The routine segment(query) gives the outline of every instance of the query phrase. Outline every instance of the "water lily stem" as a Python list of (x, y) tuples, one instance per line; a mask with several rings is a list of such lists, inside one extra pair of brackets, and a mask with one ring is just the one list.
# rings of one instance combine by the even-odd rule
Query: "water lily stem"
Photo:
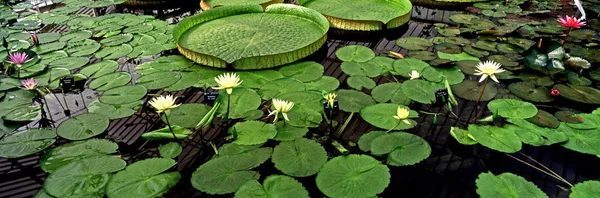
[(386, 132), (386, 133), (391, 131), (395, 129), (399, 126), (402, 121), (403, 120), (399, 120), (397, 124), (392, 128), (387, 131)]
[(484, 82), (484, 84), (481, 92), (476, 103), (476, 105), (478, 105), (483, 95), (483, 93), (484, 93), (487, 86), (487, 85), (489, 78), (486, 78)]
[(175, 140), (179, 142), (180, 144), (181, 146), (181, 143), (175, 134), (171, 126), (167, 113), (165, 112), (164, 114), (166, 122), (167, 125), (169, 129)]
[(334, 140), (331, 144), (342, 154), (345, 155), (349, 153), (349, 152), (343, 145), (338, 142)]
[[(526, 165), (539, 171), (547, 175), (560, 181), (565, 183), (571, 187), (573, 187), (574, 186), (563, 178), (558, 175), (552, 174), (537, 167), (529, 163), (524, 161), (509, 154), (507, 154), (505, 155)], [(534, 160), (532, 161), (535, 161), (536, 163), (540, 163)], [(546, 168), (545, 166), (542, 167)]]
[(227, 109), (226, 114), (224, 120), (227, 121), (228, 121), (229, 117), (230, 109), (230, 94), (228, 94), (227, 97)]
[(563, 40), (561, 45), (564, 46), (567, 40), (572, 29), (570, 26), (569, 29), (568, 29), (566, 34)]
[(341, 134), (343, 132), (350, 122), (354, 115), (354, 112), (352, 112), (348, 118), (346, 120), (342, 126), (338, 131), (337, 134)]

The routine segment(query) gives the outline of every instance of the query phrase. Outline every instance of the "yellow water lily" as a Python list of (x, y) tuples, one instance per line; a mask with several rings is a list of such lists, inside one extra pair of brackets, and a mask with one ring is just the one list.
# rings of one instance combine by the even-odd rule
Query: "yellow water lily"
[(329, 108), (333, 108), (335, 100), (335, 98), (338, 96), (334, 93), (330, 93), (328, 94), (324, 97), (327, 101), (329, 106)]
[(476, 67), (474, 75), (480, 75), (482, 76), (479, 81), (480, 82), (484, 81), (488, 76), (493, 80), (498, 83), (499, 82), (496, 77), (495, 74), (501, 73), (505, 71), (505, 70), (501, 68), (502, 64), (492, 61), (486, 61), (484, 62), (480, 62)]
[(417, 79), (421, 77), (420, 73), (415, 70), (412, 70), (412, 72), (408, 74), (410, 76), (410, 80)]
[(410, 113), (409, 109), (400, 107), (398, 107), (397, 110), (397, 115), (393, 116), (394, 119), (400, 120), (406, 123), (406, 124), (410, 124), (409, 120), (408, 122), (408, 117)]
[(275, 109), (275, 110), (270, 112), (269, 116), (275, 115), (274, 123), (277, 122), (279, 113), (281, 113), (285, 120), (288, 121), (289, 121), (287, 114), (293, 107), (294, 106), (294, 102), (282, 100), (280, 99), (272, 99), (272, 105)]
[(239, 76), (235, 73), (226, 73), (218, 76), (213, 79), (218, 83), (218, 87), (213, 87), (213, 89), (225, 89), (229, 95), (232, 93), (233, 88), (239, 86), (243, 81), (240, 80)]
[(171, 95), (163, 96), (162, 95), (154, 98), (148, 103), (156, 109), (159, 114), (170, 109), (171, 109), (175, 108), (179, 106), (179, 104), (175, 104), (175, 100), (176, 98)]

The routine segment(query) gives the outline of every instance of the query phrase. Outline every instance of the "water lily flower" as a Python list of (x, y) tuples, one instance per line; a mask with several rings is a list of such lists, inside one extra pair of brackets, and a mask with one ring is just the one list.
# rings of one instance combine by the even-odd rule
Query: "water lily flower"
[(37, 34), (35, 32), (31, 32), (33, 33), (30, 33), (30, 37), (34, 46), (38, 46), (39, 44), (39, 40)]
[(22, 80), (21, 79), (21, 83), (23, 87), (27, 90), (33, 90), (35, 89), (37, 84), (38, 84), (39, 80), (36, 80), (32, 78), (28, 78), (30, 79)]
[(401, 121), (407, 124), (410, 124), (409, 120), (408, 122), (408, 117), (410, 113), (409, 110), (410, 109), (399, 107), (397, 109), (397, 115), (396, 115), (392, 117), (398, 120), (402, 120)]
[(560, 91), (559, 89), (555, 89), (553, 88), (551, 89), (549, 94), (553, 97), (557, 97), (560, 96)]
[(582, 19), (578, 19), (574, 17), (568, 16), (564, 16), (566, 17), (560, 18), (559, 17), (558, 21), (562, 26), (570, 28), (576, 28), (576, 29), (586, 25), (586, 22)]
[(498, 83), (499, 82), (496, 77), (495, 74), (501, 73), (505, 71), (505, 70), (501, 68), (501, 64), (498, 63), (493, 61), (487, 61), (483, 62), (480, 62), (476, 67), (475, 71), (475, 75), (480, 75), (482, 76), (479, 81), (480, 82), (481, 82), (487, 78), (488, 76), (493, 80)]
[(232, 93), (233, 88), (239, 86), (243, 81), (240, 80), (239, 76), (235, 73), (226, 73), (218, 76), (214, 78), (218, 85), (218, 87), (213, 87), (213, 89), (225, 89), (229, 95)]
[(281, 113), (285, 120), (288, 121), (289, 121), (287, 114), (293, 107), (294, 106), (294, 102), (282, 100), (280, 99), (272, 99), (272, 104), (275, 109), (273, 112), (272, 110), (268, 116), (275, 115), (274, 123), (277, 122), (278, 118), (278, 114)]
[(16, 65), (19, 68), (25, 63), (29, 61), (30, 60), (28, 56), (25, 52), (17, 52), (13, 53), (9, 53), (9, 62)]
[(324, 97), (327, 101), (329, 106), (329, 108), (333, 108), (334, 106), (335, 98), (338, 96), (334, 93), (330, 93), (328, 94)]
[(166, 96), (161, 96), (153, 98), (149, 103), (152, 106), (156, 109), (159, 114), (170, 109), (172, 109), (177, 107), (181, 104), (175, 104), (175, 99), (172, 95), (168, 95), (165, 97)]
[(420, 73), (415, 70), (412, 70), (412, 72), (408, 74), (410, 76), (410, 80), (417, 79), (421, 77)]

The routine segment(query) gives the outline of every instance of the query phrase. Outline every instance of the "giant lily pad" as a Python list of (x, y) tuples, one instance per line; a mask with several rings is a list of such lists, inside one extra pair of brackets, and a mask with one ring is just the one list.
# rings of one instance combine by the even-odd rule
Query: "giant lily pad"
[(260, 5), (237, 5), (227, 6), (211, 9), (185, 19), (178, 23), (177, 27), (173, 30), (178, 49), (185, 56), (200, 64), (216, 67), (223, 68), (229, 65), (237, 69), (257, 69), (268, 68), (293, 62), (311, 54), (319, 49), (326, 39), (326, 33), (329, 29), (329, 25), (325, 17), (313, 10), (289, 4), (275, 4), (268, 6), (264, 11)]
[(300, 0), (298, 4), (315, 10), (326, 16), (334, 28), (349, 30), (371, 31), (376, 30), (382, 30), (384, 27), (391, 28), (399, 27), (409, 21), (412, 5), (410, 1), (406, 0), (375, 0), (377, 1), (365, 0), (332, 1), (324, 0)]
[(373, 197), (382, 192), (389, 185), (390, 177), (389, 169), (374, 158), (367, 155), (347, 155), (333, 158), (322, 167), (316, 178), (316, 184), (320, 191), (329, 197)]
[(16, 158), (25, 156), (33, 154), (41, 151), (50, 146), (55, 142), (56, 132), (52, 129), (45, 129), (42, 128), (38, 129), (31, 129), (23, 131), (18, 132), (11, 135), (7, 136), (0, 140), (0, 157), (9, 158)]
[(118, 198), (139, 197), (153, 198), (161, 195), (166, 192), (178, 182), (181, 176), (178, 172), (173, 172), (163, 173), (176, 164), (175, 160), (163, 158), (151, 158), (136, 162), (130, 165), (124, 170), (119, 172), (112, 177), (106, 188), (106, 194), (110, 197)]
[[(395, 130), (401, 130), (413, 128), (417, 124), (413, 119), (408, 119), (410, 124), (398, 120), (393, 117), (397, 115), (397, 107), (409, 108), (395, 104), (381, 103), (365, 107), (360, 110), (360, 114), (363, 119), (369, 123), (377, 127), (384, 129), (391, 129), (396, 126)], [(415, 111), (411, 110), (410, 111), (408, 118), (417, 118), (419, 114)]]

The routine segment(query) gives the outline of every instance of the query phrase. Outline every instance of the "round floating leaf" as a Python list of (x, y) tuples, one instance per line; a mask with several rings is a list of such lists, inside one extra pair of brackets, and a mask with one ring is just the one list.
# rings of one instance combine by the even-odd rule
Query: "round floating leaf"
[[(478, 49), (471, 46), (467, 46), (463, 48), (462, 48), (464, 52), (473, 56), (480, 58), (490, 55), (491, 54), (487, 51)], [(479, 62), (479, 60), (476, 61)], [(471, 60), (474, 61), (476, 60)]]
[(272, 160), (276, 168), (287, 175), (298, 177), (305, 177), (313, 175), (317, 173), (328, 158), (327, 153), (323, 147), (317, 142), (303, 138), (298, 138), (292, 141), (282, 142), (277, 146), (274, 149), (272, 156)]
[(536, 115), (538, 111), (534, 104), (530, 103), (512, 99), (496, 99), (487, 104), (488, 107), (493, 113), (505, 118), (524, 119), (530, 118)]
[(20, 122), (30, 122), (37, 119), (41, 114), (41, 107), (39, 106), (34, 105), (32, 106), (25, 106), (13, 107), (10, 112), (8, 112), (5, 116), (1, 116), (4, 121)]
[(358, 90), (361, 90), (363, 87), (367, 89), (371, 89), (375, 87), (376, 85), (375, 80), (374, 82), (371, 78), (364, 76), (350, 76), (347, 80), (347, 85), (351, 87)]
[(553, 128), (557, 128), (560, 124), (560, 121), (555, 117), (551, 114), (546, 111), (542, 110), (538, 110), (538, 113), (533, 117), (526, 120), (541, 127)]
[[(153, 37), (153, 36), (146, 34), (135, 34), (133, 38), (129, 43), (131, 45), (135, 47), (136, 46), (138, 46), (146, 44), (159, 43), (163, 43), (159, 41)], [(162, 49), (162, 46), (159, 48)]]
[(341, 60), (351, 62), (349, 61), (358, 62), (366, 62), (374, 58), (375, 57), (375, 53), (369, 48), (364, 46), (356, 45), (352, 45), (350, 46), (346, 46), (341, 48), (336, 51), (336, 56)]
[(590, 154), (595, 155), (600, 155), (600, 133), (598, 133), (598, 130), (585, 130), (575, 129), (570, 127), (565, 124), (561, 124), (557, 130), (558, 130), (564, 133), (568, 136), (569, 140), (560, 145), (568, 149), (582, 153)]
[(461, 83), (464, 79), (464, 74), (457, 67), (441, 68), (432, 67), (428, 67), (423, 70), (422, 76), (426, 79), (426, 80), (434, 82), (444, 82), (444, 80), (448, 80), (448, 84), (452, 85)]
[(262, 148), (249, 151), (245, 151), (241, 154), (229, 155), (223, 155), (207, 162), (200, 166), (192, 175), (191, 181), (193, 187), (203, 192), (210, 194), (225, 194), (234, 192), (241, 186), (248, 181), (260, 178), (258, 172), (249, 170), (258, 166), (268, 159), (271, 154), (271, 149)]
[[(176, 108), (172, 109), (167, 112), (170, 124), (180, 126), (186, 128), (194, 128), (203, 117), (210, 111), (211, 107), (203, 104), (197, 103), (190, 103), (186, 104), (182, 104)], [(167, 121), (163, 115), (162, 120)]]
[(542, 87), (538, 87), (536, 88), (534, 84), (527, 82), (516, 82), (518, 83), (513, 83), (509, 85), (508, 89), (515, 95), (526, 100), (532, 101), (535, 102), (550, 102), (554, 100), (554, 98), (550, 97), (549, 92), (550, 92), (548, 88)]
[(576, 184), (572, 187), (571, 188), (571, 193), (568, 198), (583, 198), (596, 197), (600, 196), (600, 181), (590, 180), (582, 182)]
[(108, 104), (115, 104), (113, 105), (122, 104), (128, 104), (139, 100), (146, 95), (147, 90), (144, 86), (136, 85), (134, 86), (125, 86), (114, 88), (104, 92), (99, 98), (98, 100), (103, 103)]
[(509, 129), (513, 130), (517, 136), (519, 136), (524, 143), (536, 146), (547, 145), (563, 142), (568, 140), (568, 137), (563, 133), (559, 131), (544, 127), (540, 127), (525, 120), (517, 119), (508, 119), (508, 121), (514, 124), (519, 127), (515, 127), (511, 125), (507, 125)]
[(468, 60), (479, 61), (479, 58), (472, 56), (464, 52), (453, 54), (438, 51), (437, 54), (440, 59), (445, 59), (453, 61), (461, 61)]
[(89, 113), (88, 114), (84, 114), (73, 117), (63, 122), (58, 126), (57, 130), (57, 134), (61, 137), (70, 140), (82, 140), (90, 138), (100, 134), (108, 127), (109, 123), (108, 118), (102, 115)]
[(361, 76), (376, 77), (382, 74), (382, 68), (378, 65), (371, 61), (367, 61), (369, 62), (364, 62), (360, 63), (356, 62), (342, 62), (341, 66), (340, 66), (343, 72), (351, 76)]
[(435, 53), (428, 51), (411, 51), (406, 55), (409, 57), (418, 59), (424, 61), (428, 61), (433, 60), (437, 58), (437, 56)]
[(145, 87), (146, 89), (151, 90), (161, 89), (172, 85), (178, 82), (178, 81), (181, 77), (181, 73), (175, 72), (162, 71), (160, 72), (156, 72), (151, 74), (145, 75), (137, 79), (136, 84), (136, 85), (140, 85)]
[(243, 122), (237, 123), (231, 128), (230, 127), (229, 133), (234, 135), (234, 137), (237, 136), (233, 143), (243, 145), (253, 145), (262, 144), (269, 140), (274, 138), (276, 136), (277, 132), (275, 125), (257, 121), (247, 121)]
[(303, 187), (301, 183), (292, 178), (287, 176), (275, 175), (271, 175), (264, 180), (264, 185), (261, 185), (258, 181), (254, 180), (247, 182), (238, 189), (235, 194), (235, 198), (258, 198), (281, 197), (308, 198), (308, 191)]
[(493, 174), (488, 172), (489, 173), (481, 173), (476, 181), (477, 191), (476, 189), (477, 194), (483, 198), (517, 197), (540, 198), (548, 198), (548, 196), (533, 183), (517, 175), (510, 173), (503, 173), (497, 176)]
[(166, 158), (175, 158), (181, 154), (183, 147), (176, 142), (171, 142), (166, 144), (158, 146), (159, 153), (160, 151), (160, 156)]
[(580, 116), (579, 116), (574, 113), (570, 111), (558, 111), (556, 112), (555, 112), (554, 116), (560, 120), (562, 122), (578, 124), (576, 123), (582, 123), (584, 122), (584, 118)]
[(374, 197), (378, 194), (383, 192), (390, 182), (390, 177), (389, 169), (374, 158), (367, 155), (347, 155), (333, 158), (322, 167), (316, 178), (317, 187), (326, 195), (330, 197), (344, 197), (348, 198), (353, 197)]
[(303, 62), (293, 63), (282, 67), (278, 70), (284, 76), (290, 78), (294, 78), (303, 82), (307, 82), (319, 79), (322, 75), (323, 77), (324, 68), (321, 64), (314, 62), (311, 61), (307, 62)]
[(516, 135), (514, 131), (506, 128), (501, 128), (493, 126), (480, 126), (472, 124), (468, 126), (468, 131), (474, 138), (477, 142), (491, 149), (507, 153), (513, 153), (518, 152), (521, 148), (522, 144), (520, 138)]
[(51, 32), (49, 33), (45, 33), (37, 34), (38, 38), (38, 41), (42, 44), (53, 42), (58, 40), (61, 36), (61, 34), (56, 32)]
[(408, 74), (415, 70), (420, 73), (426, 68), (430, 66), (429, 64), (425, 62), (418, 59), (412, 58), (406, 58), (402, 59), (398, 59), (393, 62), (393, 69), (395, 70), (390, 73), (397, 75), (400, 75), (406, 78), (410, 77)]
[(582, 120), (584, 122), (578, 123), (567, 123), (568, 126), (575, 129), (600, 129), (600, 115), (596, 114), (578, 114), (574, 116), (576, 116)]
[(554, 86), (555, 89), (559, 89), (561, 93), (561, 97), (562, 96), (568, 99), (579, 102), (589, 104), (600, 104), (600, 90), (591, 87), (570, 85), (569, 86), (561, 84), (559, 84)]
[(329, 76), (322, 76), (321, 78), (315, 81), (307, 82), (305, 83), (306, 89), (306, 90), (310, 90), (321, 91), (330, 92), (338, 88), (340, 84), (340, 83), (336, 78)]
[(296, 139), (297, 138), (302, 137), (309, 131), (308, 128), (304, 127), (295, 127), (288, 124), (286, 124), (282, 122), (279, 122), (275, 124), (277, 132), (277, 135), (273, 138), (274, 140), (283, 141), (292, 141)]
[(280, 79), (285, 77), (281, 73), (277, 71), (273, 70), (257, 70), (255, 71), (245, 71), (237, 72), (238, 76), (239, 74), (240, 79), (243, 79), (243, 83), (240, 85), (247, 88), (259, 88), (275, 80)]
[(496, 45), (497, 43), (493, 41), (481, 40), (480, 40), (473, 44), (473, 47), (484, 50), (493, 52), (497, 52), (496, 47)]
[(384, 131), (371, 131), (360, 136), (358, 143), (359, 147), (362, 151), (366, 152), (370, 151), (372, 143), (372, 141), (378, 137), (386, 134), (388, 132)]
[(174, 172), (164, 173), (176, 164), (175, 160), (163, 158), (152, 158), (140, 161), (130, 164), (126, 169), (115, 174), (107, 185), (106, 188), (106, 193), (108, 197), (119, 198), (128, 198), (132, 197), (147, 198), (151, 198), (160, 196), (166, 192), (178, 182), (181, 176), (178, 172)]
[(365, 107), (366, 106), (372, 105), (376, 103), (372, 98), (372, 97), (362, 92), (351, 90), (341, 89), (343, 90), (338, 90), (334, 92), (337, 94), (337, 99), (339, 103), (339, 107), (342, 111), (351, 112), (359, 112), (361, 108)]
[(413, 165), (427, 158), (431, 152), (431, 148), (427, 142), (423, 138), (409, 133), (401, 132), (392, 132), (394, 133), (389, 133), (379, 136), (372, 140), (370, 148), (371, 154), (378, 155), (388, 154), (386, 162), (388, 165), (397, 166)]
[[(178, 91), (186, 89), (191, 87), (201, 80), (202, 76), (202, 73), (198, 72), (178, 72), (181, 76), (181, 78), (174, 84), (164, 89), (164, 91)], [(246, 82), (245, 80), (244, 83)]]
[[(411, 119), (407, 119), (410, 124), (398, 120), (393, 117), (397, 115), (397, 111), (398, 107), (409, 109), (407, 107), (395, 104), (383, 103), (379, 104), (373, 105), (365, 107), (360, 110), (360, 116), (367, 122), (379, 128), (386, 129), (391, 129), (397, 125), (396, 130), (401, 130), (413, 128), (417, 123)], [(417, 118), (418, 114), (416, 111), (410, 110), (409, 118)]]
[(384, 103), (391, 100), (392, 103), (397, 104), (404, 105), (408, 105), (413, 101), (407, 97), (406, 96), (402, 91), (400, 83), (385, 83), (380, 85), (379, 85), (372, 90), (371, 94), (372, 96), (377, 102)]
[(429, 82), (422, 80), (414, 79), (416, 80), (409, 80), (404, 82), (401, 87), (403, 94), (412, 100), (421, 103), (426, 104), (430, 104), (436, 100), (435, 91), (445, 88), (442, 84), (438, 84)]
[(418, 37), (404, 37), (395, 41), (396, 45), (397, 45), (402, 48), (409, 50), (427, 50), (428, 47), (432, 47), (433, 43), (429, 40), (424, 38)]
[[(166, 71), (183, 70), (188, 68), (195, 64), (193, 62), (186, 58), (180, 55), (173, 55), (171, 56), (162, 56), (151, 62), (149, 62), (136, 66), (136, 70), (143, 69), (154, 69), (162, 71)], [(208, 71), (212, 71), (214, 70), (210, 70)], [(221, 73), (220, 71), (219, 74)]]
[(123, 118), (128, 117), (132, 115), (136, 112), (138, 108), (142, 106), (142, 101), (136, 101), (131, 103), (119, 105), (111, 105), (102, 103), (97, 100), (95, 100), (89, 104), (88, 108), (88, 112), (91, 113), (103, 115), (107, 117), (112, 120), (115, 119)]
[(37, 129), (31, 129), (23, 131), (18, 132), (7, 136), (0, 140), (0, 157), (7, 158), (17, 158), (33, 154), (42, 151), (53, 144), (55, 142), (56, 132), (52, 129), (48, 129), (41, 128)]
[(79, 31), (77, 32), (71, 32), (64, 35), (58, 40), (61, 42), (75, 42), (82, 41), (91, 37), (92, 36), (92, 32), (90, 31)]
[(91, 41), (94, 43), (88, 44), (76, 45), (71, 47), (71, 46), (64, 50), (72, 56), (76, 57), (79, 56), (83, 57), (84, 56), (88, 56), (99, 50), (101, 47), (102, 46), (94, 41)]
[(144, 57), (153, 56), (158, 54), (163, 51), (162, 45), (154, 43), (149, 43), (151, 44), (145, 44), (137, 46), (134, 47), (131, 53), (128, 54), (127, 57), (130, 58)]
[(262, 97), (263, 99), (268, 100), (276, 97), (281, 94), (292, 92), (300, 91), (304, 91), (305, 89), (305, 85), (301, 81), (291, 78), (285, 78), (281, 79), (278, 79), (270, 82), (264, 85), (260, 88), (259, 93)]
[(115, 46), (128, 42), (133, 39), (133, 35), (131, 34), (119, 34), (121, 35), (112, 36), (101, 40), (100, 43), (104, 45), (105, 46)]
[[(260, 105), (262, 101), (259, 95), (253, 90), (245, 88), (234, 88), (232, 93), (230, 96), (230, 103), (231, 101), (229, 116), (230, 119), (235, 119), (242, 118), (246, 117), (245, 113), (252, 110), (256, 110)], [(217, 116), (224, 117), (227, 111), (228, 102), (226, 90), (222, 90), (219, 92), (219, 96), (216, 101), (222, 104), (217, 111)]]
[(94, 80), (90, 82), (91, 83), (87, 86), (91, 89), (102, 91), (103, 91), (128, 84), (131, 80), (131, 75), (127, 72), (116, 72), (111, 74), (105, 75)]
[(113, 142), (103, 139), (88, 139), (90, 140), (72, 142), (50, 150), (44, 154), (45, 155), (41, 158), (40, 165), (43, 170), (50, 173), (61, 167), (66, 165), (74, 161), (99, 156), (103, 156), (117, 152), (118, 146), (115, 142)]
[(50, 68), (57, 68), (57, 67), (66, 69), (71, 70), (79, 68), (85, 65), (89, 62), (89, 58), (85, 57), (66, 57), (68, 58), (63, 58), (55, 60), (49, 63), (48, 66)]
[(111, 156), (98, 156), (96, 157), (83, 159), (75, 161), (57, 169), (46, 178), (44, 185), (44, 190), (49, 194), (56, 197), (103, 197), (105, 192), (105, 187), (111, 177), (109, 173), (121, 170), (126, 166), (126, 162), (124, 160)]
[(89, 78), (96, 78), (112, 73), (117, 69), (119, 65), (116, 61), (109, 60), (105, 60), (87, 66), (82, 69), (79, 73), (84, 75), (88, 77)]
[(122, 45), (106, 47), (95, 53), (95, 57), (99, 59), (108, 60), (118, 59), (122, 57), (126, 56), (133, 51), (133, 47), (131, 45), (127, 44), (120, 44)]

